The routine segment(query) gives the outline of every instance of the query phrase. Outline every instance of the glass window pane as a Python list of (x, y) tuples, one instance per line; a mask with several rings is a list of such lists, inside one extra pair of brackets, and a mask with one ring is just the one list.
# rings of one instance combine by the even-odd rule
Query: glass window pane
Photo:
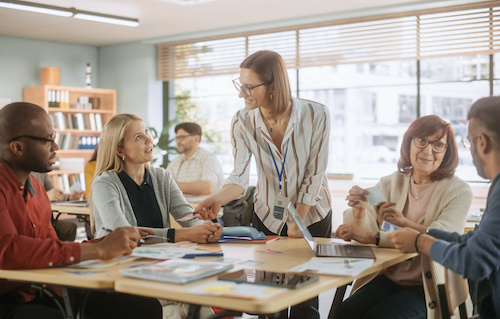
[(426, 59), (422, 59), (420, 63), (421, 77), (421, 83), (442, 82), (446, 82), (450, 81), (457, 82), (479, 80), (485, 80), (489, 79), (489, 55), (467, 55), (465, 56), (451, 56)]
[(425, 101), (426, 107), (421, 107), (421, 116), (433, 114), (440, 116), (444, 120), (451, 124), (457, 144), (459, 155), (459, 166), (456, 173), (459, 177), (468, 181), (481, 181), (482, 179), (477, 175), (470, 152), (464, 149), (461, 145), (461, 140), (466, 138), (468, 133), (467, 118), (468, 111), (473, 102), (482, 97), (488, 96), (489, 88), (489, 81), (475, 81), (473, 82), (456, 82), (429, 84), (421, 85), (421, 100)]

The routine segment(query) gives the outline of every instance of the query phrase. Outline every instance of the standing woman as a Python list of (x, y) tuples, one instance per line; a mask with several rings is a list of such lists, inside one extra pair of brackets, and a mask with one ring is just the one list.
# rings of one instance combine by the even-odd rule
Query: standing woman
[(221, 236), (221, 225), (195, 220), (179, 222), (185, 228), (177, 229), (170, 228), (170, 215), (177, 219), (193, 213), (193, 209), (186, 201), (174, 180), (165, 169), (150, 167), (149, 163), (153, 158), (153, 143), (148, 131), (141, 118), (133, 114), (124, 114), (114, 115), (105, 125), (100, 138), (95, 175), (93, 180), (91, 197), (92, 207), (92, 218), (95, 222), (97, 237), (105, 236), (109, 229), (125, 226), (132, 226), (151, 229), (155, 234), (165, 239), (149, 240), (149, 242), (162, 241), (174, 242), (187, 240), (202, 243), (215, 241)]
[[(222, 205), (242, 195), (249, 184), (250, 159), (253, 154), (256, 158), (258, 177), (254, 198), (253, 226), (268, 235), (273, 234), (294, 237), (302, 236), (297, 226), (293, 222), (286, 209), (289, 202), (294, 204), (298, 213), (314, 236), (331, 238), (331, 200), (325, 171), (327, 165), (330, 128), (330, 116), (327, 108), (321, 104), (292, 97), (285, 63), (280, 55), (272, 51), (258, 51), (248, 57), (240, 64), (240, 78), (232, 81), (239, 92), (239, 97), (244, 98), (246, 107), (235, 114), (231, 126), (231, 133), (235, 162), (233, 171), (220, 191), (206, 199), (198, 205), (196, 212), (204, 218), (214, 218)], [(303, 307), (292, 307), (292, 317), (319, 318), (317, 311), (317, 299), (312, 304), (308, 303), (305, 311), (316, 311), (316, 315), (305, 312), (299, 314), (296, 310)]]

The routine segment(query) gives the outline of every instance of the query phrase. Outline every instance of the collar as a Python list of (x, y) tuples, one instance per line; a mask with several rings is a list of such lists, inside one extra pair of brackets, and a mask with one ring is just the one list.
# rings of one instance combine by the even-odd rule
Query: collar
[(190, 159), (186, 159), (188, 158), (184, 155), (186, 154), (182, 154), (182, 157), (183, 161), (189, 161), (195, 158), (199, 155), (200, 151), (201, 148), (199, 146), (198, 148), (194, 154), (192, 155)]
[[(298, 102), (297, 98), (293, 97), (292, 96), (290, 102), (291, 100), (292, 108), (289, 123), (293, 125), (300, 122), (301, 116), (300, 109), (298, 106)], [(259, 109), (254, 109), (257, 113), (255, 126), (260, 128), (261, 132), (262, 130), (263, 132), (266, 126), (262, 114)]]
[(14, 185), (14, 187), (18, 190), (23, 191), (23, 196), (27, 190), (31, 193), (31, 194), (33, 198), (36, 194), (35, 190), (30, 178), (31, 175), (29, 175), (25, 183), (23, 184), (7, 163), (2, 159), (0, 157), (0, 175), (6, 174), (7, 183), (15, 184)]
[(137, 185), (135, 182), (124, 170), (118, 173), (117, 173), (121, 179), (126, 179), (127, 181), (132, 183), (138, 186), (138, 187), (142, 187), (145, 183), (146, 184), (150, 186), (154, 186), (152, 184), (152, 179), (148, 169), (145, 169), (144, 179), (144, 183), (140, 184), (142, 185)]

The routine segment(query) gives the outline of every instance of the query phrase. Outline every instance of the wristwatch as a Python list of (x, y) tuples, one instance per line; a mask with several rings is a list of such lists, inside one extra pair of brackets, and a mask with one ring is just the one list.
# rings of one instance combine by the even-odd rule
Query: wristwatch
[(375, 239), (375, 244), (378, 246), (380, 242), (380, 232), (379, 230), (376, 234)]

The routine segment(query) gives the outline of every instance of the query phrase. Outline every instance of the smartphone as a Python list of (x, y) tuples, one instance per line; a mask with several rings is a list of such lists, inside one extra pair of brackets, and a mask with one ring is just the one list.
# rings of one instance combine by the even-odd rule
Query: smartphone
[(219, 280), (230, 281), (240, 283), (246, 283), (293, 289), (296, 289), (318, 281), (319, 277), (318, 276), (303, 274), (284, 273), (280, 273), (251, 269), (242, 269), (218, 277)]

